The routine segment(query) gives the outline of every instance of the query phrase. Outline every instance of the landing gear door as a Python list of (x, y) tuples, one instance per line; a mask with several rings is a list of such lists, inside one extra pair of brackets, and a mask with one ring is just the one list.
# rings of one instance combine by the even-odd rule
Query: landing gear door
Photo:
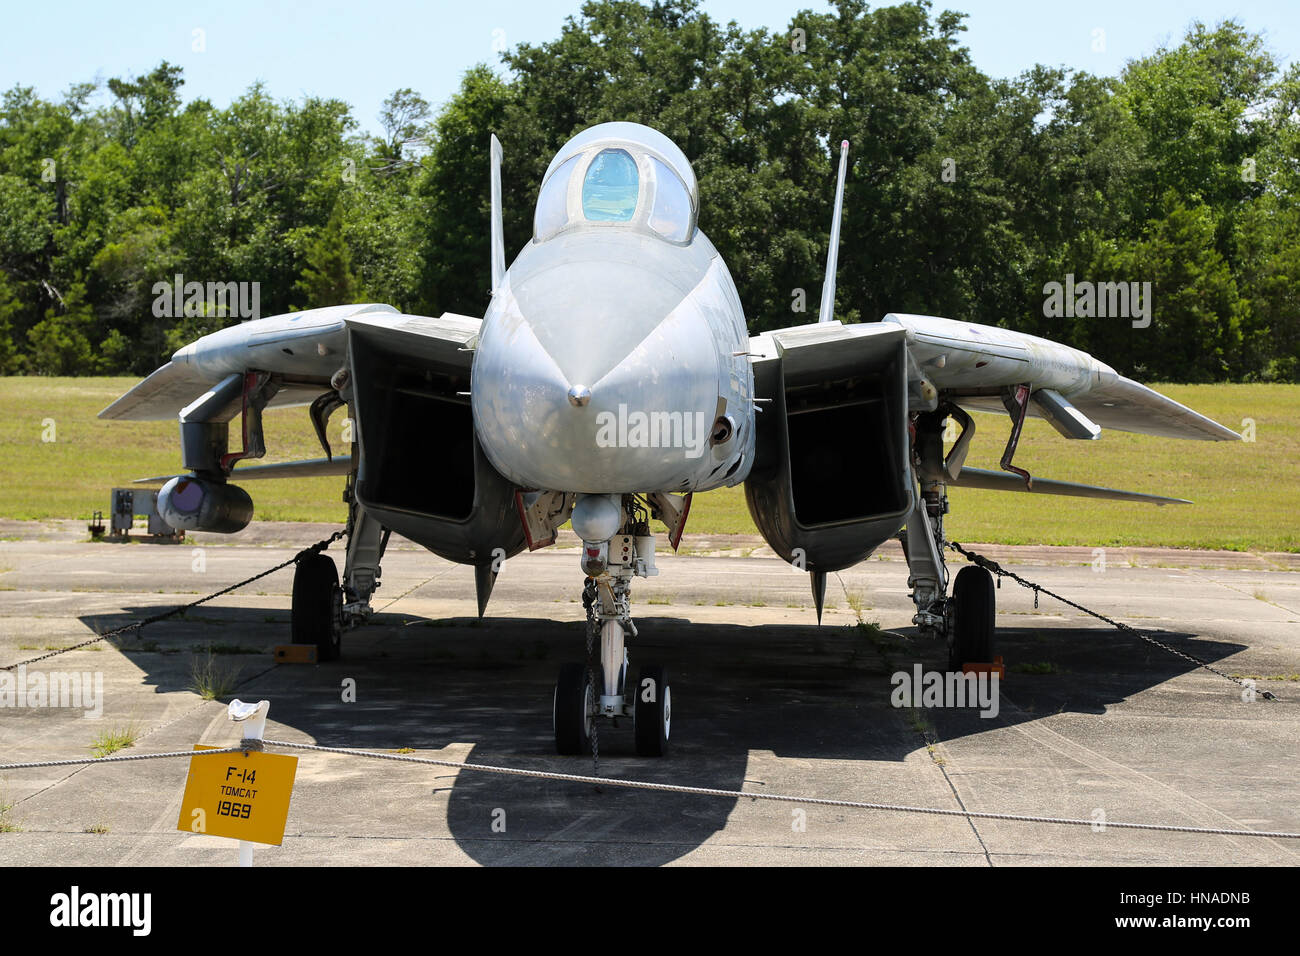
[(576, 495), (547, 491), (515, 491), (515, 501), (529, 550), (533, 551), (550, 545), (555, 542), (559, 527), (568, 521), (576, 499)]

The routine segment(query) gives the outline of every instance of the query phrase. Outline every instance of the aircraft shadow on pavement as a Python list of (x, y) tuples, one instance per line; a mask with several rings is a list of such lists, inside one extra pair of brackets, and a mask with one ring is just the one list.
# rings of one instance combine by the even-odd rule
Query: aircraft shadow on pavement
[[(343, 660), (314, 666), (272, 665), (270, 649), (289, 640), (288, 615), (283, 609), (201, 608), (180, 619), (152, 625), (120, 646), (158, 693), (192, 688), (192, 663), (211, 659), (219, 669), (241, 668), (234, 696), (272, 699), (271, 723), (292, 727), (322, 745), (378, 749), (436, 750), (458, 742), (472, 745), (467, 761), (590, 775), (593, 759), (554, 755), (551, 726), (552, 683), (560, 662), (583, 659), (584, 634), (581, 622), (506, 618), (427, 620), (396, 614), (378, 614), (366, 627), (345, 634)], [(926, 743), (907, 711), (890, 705), (893, 673), (942, 669), (947, 652), (936, 642), (914, 637), (912, 630), (886, 632), (832, 625), (716, 625), (655, 616), (640, 621), (640, 636), (629, 643), (633, 676), (640, 662), (669, 665), (674, 701), (672, 752), (666, 759), (636, 758), (630, 720), (602, 726), (599, 741), (602, 775), (730, 790), (744, 790), (750, 750), (812, 760), (900, 761)], [(658, 864), (681, 857), (723, 829), (735, 800), (615, 788), (466, 771), (459, 773), (449, 796), (447, 820), (459, 847), (480, 863)], [(997, 720), (982, 719), (976, 710), (926, 712), (940, 739), (951, 741), (1063, 711), (1092, 714), (1195, 668), (1187, 661), (1114, 630), (1055, 627), (1000, 627), (998, 641), (1009, 671), (1005, 688), (1016, 706), (1003, 706)], [(1244, 648), (1179, 632), (1147, 631), (1158, 639), (1212, 663)], [(138, 607), (124, 614), (85, 616), (84, 622), (102, 631), (160, 611), (160, 607)], [(356, 681), (356, 701), (343, 702), (342, 686), (348, 677)], [(431, 766), (430, 795), (444, 789)]]

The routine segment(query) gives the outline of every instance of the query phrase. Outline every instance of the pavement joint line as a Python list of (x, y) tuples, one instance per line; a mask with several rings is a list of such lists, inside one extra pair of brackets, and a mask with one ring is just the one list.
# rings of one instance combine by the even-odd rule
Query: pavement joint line
[[(945, 781), (948, 785), (959, 808), (963, 811), (967, 809), (966, 805), (955, 782), (944, 764), (931, 760), (942, 774)], [(994, 864), (988, 847), (973, 818), (967, 816), (967, 822), (978, 843), (986, 862), (991, 868)], [(942, 743), (938, 738), (937, 733), (933, 742), (928, 741), (928, 735), (923, 733), (927, 743), (927, 755), (929, 747)]]
[[(1005, 727), (1041, 746), (1056, 752), (1067, 759), (1081, 763), (1094, 771), (1113, 778), (1120, 778), (1126, 774), (1138, 778), (1157, 792), (1157, 799), (1169, 806), (1175, 813), (1191, 814), (1175, 805), (1174, 798), (1194, 802), (1201, 811), (1217, 815), (1225, 820), (1236, 823), (1235, 819), (1148, 774), (1106, 756), (1050, 728), (1042, 721), (1034, 721), (1032, 731), (1024, 724), (1011, 724), (1000, 714), (998, 720)], [(1014, 712), (1028, 713), (1002, 690), (1001, 698)], [(1077, 753), (1071, 753), (1065, 748), (1073, 748)], [(1167, 793), (1165, 797), (1158, 796), (1160, 792)]]
[[(1210, 582), (1244, 596), (1259, 600), (1266, 604), (1292, 614), (1300, 614), (1300, 610), (1283, 605), (1271, 600), (1255, 598), (1255, 594), (1247, 592), (1225, 581), (1212, 577), (1208, 577)], [(1189, 568), (1178, 569), (1191, 576), (1200, 579), (1206, 579), (1205, 575), (1197, 573), (1197, 569)]]

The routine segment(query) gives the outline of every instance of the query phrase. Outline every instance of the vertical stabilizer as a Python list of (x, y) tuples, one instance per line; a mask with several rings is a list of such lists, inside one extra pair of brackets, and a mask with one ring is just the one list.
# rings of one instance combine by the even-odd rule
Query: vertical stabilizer
[(501, 168), (503, 153), (501, 145), (494, 133), (490, 140), (491, 174), (491, 270), (492, 294), (496, 293), (503, 282), (506, 270), (503, 230), (501, 175)]
[(841, 144), (840, 161), (825, 277), (819, 309), (819, 322), (830, 322), (833, 316), (836, 282), (837, 258), (841, 226), (841, 218), (849, 141), (845, 140)]

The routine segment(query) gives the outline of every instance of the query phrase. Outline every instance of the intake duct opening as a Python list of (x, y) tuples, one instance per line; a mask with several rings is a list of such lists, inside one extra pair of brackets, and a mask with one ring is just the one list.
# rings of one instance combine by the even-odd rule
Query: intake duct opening
[(907, 502), (907, 488), (898, 481), (900, 469), (899, 424), (907, 414), (898, 399), (897, 377), (888, 373), (790, 389), (785, 393), (792, 498), (797, 522), (808, 527), (861, 519), (903, 509)]
[(364, 467), (359, 483), (359, 495), (374, 506), (419, 513), (456, 521), (470, 518), (475, 502), (475, 441), (472, 414), (468, 397), (456, 393), (469, 391), (468, 375), (419, 364), (353, 337), (353, 361), (361, 432), (364, 437)]

